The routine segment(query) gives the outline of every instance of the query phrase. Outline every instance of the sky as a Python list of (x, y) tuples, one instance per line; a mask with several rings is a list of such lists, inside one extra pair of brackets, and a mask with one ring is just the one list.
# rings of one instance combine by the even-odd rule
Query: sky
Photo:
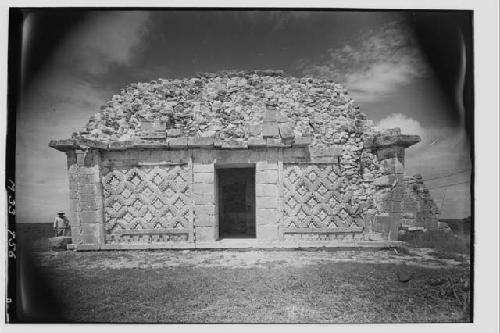
[(156, 79), (191, 77), (197, 73), (230, 69), (283, 69), (286, 75), (322, 77), (335, 80), (346, 87), (361, 109), (378, 126), (384, 128), (400, 127), (404, 133), (421, 135), (422, 142), (406, 150), (406, 171), (408, 175), (421, 173), (441, 212), (440, 218), (463, 218), (470, 215), (471, 135), (466, 129), (473, 127), (473, 97), (471, 79), (470, 18), (466, 12), (298, 11), (104, 11), (50, 10), (23, 11), (20, 84), (16, 115), (16, 154), (17, 212), (18, 222), (50, 222), (58, 210), (69, 210), (66, 155), (47, 146), (51, 139), (69, 138), (73, 131), (84, 126), (90, 116), (128, 84)]

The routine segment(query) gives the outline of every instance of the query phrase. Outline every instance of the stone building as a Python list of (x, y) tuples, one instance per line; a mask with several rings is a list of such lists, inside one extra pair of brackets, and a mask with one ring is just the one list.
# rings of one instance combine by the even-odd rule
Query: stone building
[(413, 187), (409, 191), (410, 179), (403, 174), (405, 149), (419, 142), (419, 136), (402, 134), (399, 129), (381, 131), (374, 127), (342, 87), (332, 81), (284, 76), (282, 71), (252, 71), (205, 73), (190, 79), (158, 80), (130, 85), (117, 94), (70, 139), (50, 141), (50, 146), (66, 153), (68, 165), (73, 246), (78, 250), (134, 248), (188, 248), (248, 246), (379, 246), (397, 241), (398, 230), (405, 224), (437, 226), (436, 214)]

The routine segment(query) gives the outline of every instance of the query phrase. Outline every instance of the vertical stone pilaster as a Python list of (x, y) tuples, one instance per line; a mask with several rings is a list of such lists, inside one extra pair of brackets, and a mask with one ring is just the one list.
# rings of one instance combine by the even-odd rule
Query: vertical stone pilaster
[(192, 166), (193, 174), (193, 191), (194, 213), (194, 232), (196, 242), (207, 242), (216, 241), (218, 237), (218, 227), (216, 219), (216, 195), (215, 172), (214, 163), (207, 163), (193, 162)]
[(280, 218), (279, 203), (279, 167), (278, 162), (277, 158), (270, 158), (265, 161), (257, 162), (256, 165), (255, 188), (256, 196), (256, 235), (258, 240), (267, 241), (273, 241), (278, 239), (278, 227)]
[(284, 153), (281, 149), (278, 164), (278, 218), (278, 238), (281, 240), (285, 239), (283, 234), (282, 229), (284, 226), (284, 218), (283, 214), (284, 210), (284, 191), (283, 166), (283, 162), (284, 158), (283, 157)]
[(104, 243), (104, 220), (103, 197), (100, 172), (100, 156), (97, 150), (90, 149), (88, 150), (75, 150), (67, 152), (70, 195), (70, 206), (71, 208), (70, 219), (73, 243), (98, 246)]

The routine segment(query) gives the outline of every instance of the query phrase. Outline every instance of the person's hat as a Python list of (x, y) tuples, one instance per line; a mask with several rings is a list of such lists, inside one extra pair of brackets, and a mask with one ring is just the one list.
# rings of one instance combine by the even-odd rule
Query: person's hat
[(61, 215), (62, 213), (62, 215), (65, 214), (64, 211), (60, 210), (60, 212), (59, 210), (57, 214)]

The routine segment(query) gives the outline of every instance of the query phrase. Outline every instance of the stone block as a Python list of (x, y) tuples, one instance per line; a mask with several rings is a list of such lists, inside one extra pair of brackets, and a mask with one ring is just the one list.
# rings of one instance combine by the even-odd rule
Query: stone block
[(206, 172), (202, 173), (198, 172), (194, 172), (193, 175), (193, 183), (197, 183), (212, 184), (214, 183), (214, 173), (212, 172)]
[(216, 216), (214, 215), (197, 215), (195, 218), (194, 224), (196, 228), (201, 227), (215, 227), (216, 225)]
[(313, 138), (309, 136), (307, 137), (295, 137), (294, 140), (293, 146), (301, 147), (305, 147), (310, 145), (312, 142)]
[(82, 211), (79, 213), (79, 217), (82, 224), (95, 223), (101, 223), (103, 219), (102, 210), (96, 210), (94, 211)]
[(278, 163), (276, 162), (258, 161), (256, 164), (256, 172), (259, 172), (267, 170), (278, 170)]
[(224, 140), (223, 142), (222, 140), (221, 148), (224, 149), (247, 149), (248, 147), (248, 142), (244, 141), (230, 140)]
[(86, 234), (82, 233), (80, 236), (79, 241), (81, 241), (82, 244), (97, 244), (99, 243), (99, 239), (96, 235), (92, 234)]
[(255, 182), (258, 184), (276, 184), (278, 181), (278, 170), (270, 169), (272, 170), (263, 170), (255, 173)]
[(207, 164), (193, 163), (193, 172), (196, 173), (207, 173), (214, 172), (214, 164)]
[(260, 196), (256, 197), (256, 209), (260, 209), (267, 208), (277, 209), (278, 207), (278, 198), (277, 196), (267, 197), (258, 197)]
[(98, 210), (103, 208), (103, 204), (101, 200), (95, 199), (87, 201), (85, 201), (81, 200), (79, 206), (79, 211), (93, 211)]
[(186, 137), (177, 137), (175, 138), (168, 138), (166, 139), (166, 143), (167, 143), (169, 148), (178, 149), (187, 148), (188, 146), (188, 138)]
[(140, 125), (141, 131), (148, 132), (165, 132), (166, 130), (166, 122), (158, 121), (153, 121), (141, 120)]
[(192, 198), (195, 204), (202, 205), (215, 204), (215, 197), (214, 193), (193, 193), (192, 196)]
[(70, 200), (79, 199), (80, 195), (78, 187), (78, 184), (75, 183), (75, 184), (70, 183), (69, 190), (69, 196)]
[(97, 195), (99, 192), (100, 188), (100, 184), (80, 184), (79, 187), (79, 191), (80, 195)]
[(133, 141), (113, 141), (115, 142), (111, 142), (108, 147), (109, 150), (125, 150), (133, 147)]
[(260, 241), (273, 241), (278, 240), (278, 225), (276, 224), (272, 224), (270, 225), (257, 225), (256, 228), (256, 238)]
[(203, 242), (216, 241), (218, 236), (217, 233), (217, 229), (214, 227), (206, 227), (200, 226), (195, 228), (195, 233), (196, 241), (199, 242)]
[(212, 148), (214, 145), (214, 138), (204, 137), (189, 137), (188, 140), (188, 146), (194, 148)]
[(99, 184), (100, 180), (99, 173), (95, 172), (91, 172), (93, 173), (87, 174), (83, 173), (79, 174), (78, 179), (79, 183), (82, 184), (88, 184), (92, 185), (95, 184)]
[(262, 131), (262, 135), (264, 139), (269, 138), (279, 138), (279, 128), (277, 123), (276, 122), (266, 121), (264, 123), (263, 121)]
[(193, 193), (198, 194), (206, 194), (213, 195), (215, 190), (215, 185), (213, 184), (195, 183), (192, 185), (193, 191)]
[(102, 224), (98, 223), (85, 223), (80, 226), (82, 236), (83, 235), (94, 235), (98, 240), (100, 233), (101, 235)]
[(79, 200), (77, 199), (70, 199), (70, 212), (78, 212), (80, 211), (79, 204)]
[(289, 123), (282, 123), (280, 124), (279, 125), (279, 129), (280, 137), (285, 140), (294, 138), (294, 133), (292, 127)]
[(266, 138), (266, 146), (269, 147), (283, 147), (284, 145), (281, 139), (273, 138)]
[(201, 216), (203, 215), (214, 216), (216, 212), (216, 206), (214, 205), (195, 205), (194, 208), (195, 216)]
[(278, 186), (273, 184), (256, 184), (255, 186), (256, 196), (265, 196), (269, 197), (274, 196), (278, 196), (279, 192), (278, 190)]
[(279, 114), (277, 110), (272, 108), (267, 107), (266, 111), (264, 114), (264, 122), (276, 122), (278, 119)]
[(182, 132), (178, 129), (167, 129), (166, 132), (166, 136), (169, 138), (175, 138), (180, 137), (181, 133)]
[(262, 126), (259, 124), (250, 124), (248, 127), (248, 132), (250, 137), (257, 137), (261, 136), (262, 132)]
[(397, 151), (398, 151), (396, 146), (391, 147), (381, 148), (377, 149), (377, 156), (379, 161), (387, 159), (397, 158)]
[(266, 145), (266, 140), (262, 138), (249, 138), (248, 141), (248, 146), (251, 147), (265, 147)]
[(256, 210), (256, 224), (258, 225), (262, 225), (277, 224), (278, 220), (278, 213), (277, 209), (259, 208), (257, 209)]
[(311, 156), (316, 157), (330, 157), (337, 158), (337, 157), (342, 155), (342, 148), (337, 146), (337, 147), (314, 148), (310, 150), (311, 154)]

